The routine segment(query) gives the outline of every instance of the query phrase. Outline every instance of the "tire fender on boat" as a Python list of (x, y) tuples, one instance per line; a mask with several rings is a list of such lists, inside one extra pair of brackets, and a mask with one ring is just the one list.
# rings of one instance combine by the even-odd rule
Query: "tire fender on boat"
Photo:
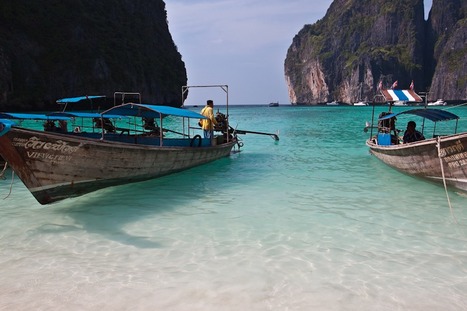
[(190, 143), (190, 147), (193, 147), (195, 144), (196, 139), (198, 139), (198, 143), (197, 147), (200, 147), (202, 142), (202, 137), (200, 135), (196, 135), (191, 139)]

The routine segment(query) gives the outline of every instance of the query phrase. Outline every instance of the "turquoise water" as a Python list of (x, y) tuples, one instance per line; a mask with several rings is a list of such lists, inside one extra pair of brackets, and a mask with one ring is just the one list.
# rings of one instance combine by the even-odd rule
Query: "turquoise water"
[[(280, 141), (276, 142), (267, 136), (249, 134), (241, 136), (245, 145), (242, 152), (210, 164), (151, 181), (106, 189), (48, 206), (39, 205), (16, 177), (11, 181), (11, 171), (6, 171), (7, 180), (0, 180), (0, 310), (155, 310), (467, 310), (467, 197), (452, 191), (448, 192), (451, 210), (443, 187), (404, 175), (386, 166), (369, 154), (364, 142), (368, 135), (362, 129), (371, 116), (372, 107), (234, 107), (229, 110), (232, 125), (244, 130), (279, 132)], [(452, 110), (467, 120), (467, 107)], [(464, 120), (458, 126), (467, 128)]]

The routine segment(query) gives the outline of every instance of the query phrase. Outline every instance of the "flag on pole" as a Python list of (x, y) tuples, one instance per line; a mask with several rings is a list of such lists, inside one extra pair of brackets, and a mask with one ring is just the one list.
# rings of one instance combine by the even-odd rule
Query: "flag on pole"
[(398, 83), (397, 79), (393, 84), (392, 83), (391, 89), (395, 89), (397, 87)]
[(410, 85), (410, 90), (414, 90), (414, 84), (413, 79)]

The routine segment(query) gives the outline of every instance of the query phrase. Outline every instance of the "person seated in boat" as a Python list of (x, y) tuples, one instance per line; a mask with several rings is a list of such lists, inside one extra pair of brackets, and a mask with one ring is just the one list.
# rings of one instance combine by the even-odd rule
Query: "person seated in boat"
[(413, 121), (409, 121), (407, 125), (407, 128), (405, 132), (403, 137), (403, 141), (404, 143), (408, 143), (417, 141), (424, 140), (425, 139), (424, 135), (420, 132), (416, 130), (416, 123)]
[(47, 121), (43, 124), (44, 126), (44, 131), (56, 131), (57, 128), (54, 121), (49, 120)]
[(101, 128), (105, 130), (108, 133), (115, 133), (116, 129), (114, 125), (112, 123), (110, 119), (106, 118), (94, 118), (93, 120), (95, 123), (95, 127)]
[(65, 133), (68, 132), (67, 125), (67, 121), (63, 120), (59, 120), (58, 122), (59, 126), (56, 129), (57, 132), (61, 132)]
[(103, 125), (104, 131), (105, 129), (107, 133), (115, 133), (116, 131), (116, 129), (111, 120), (107, 118), (103, 118)]
[(155, 122), (154, 118), (142, 118), (143, 122), (143, 129), (150, 131), (150, 135), (160, 136), (160, 129)]

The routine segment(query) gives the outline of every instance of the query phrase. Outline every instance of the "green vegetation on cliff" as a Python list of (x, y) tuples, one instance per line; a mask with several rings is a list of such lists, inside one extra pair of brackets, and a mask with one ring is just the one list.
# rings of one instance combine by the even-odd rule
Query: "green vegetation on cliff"
[[(397, 79), (400, 87), (408, 87), (411, 81), (414, 81), (418, 91), (425, 91), (431, 88), (431, 97), (450, 99), (461, 99), (467, 96), (466, 88), (458, 87), (465, 81), (466, 63), (466, 28), (463, 24), (467, 2), (456, 0), (433, 0), (432, 21), (425, 22), (423, 0), (334, 0), (325, 17), (312, 25), (307, 25), (295, 36), (286, 56), (284, 68), (292, 103), (309, 104), (323, 103), (332, 100), (338, 100), (350, 103), (357, 100), (371, 100), (376, 93), (379, 81), (383, 81), (383, 87), (388, 87)], [(457, 83), (442, 83), (442, 77), (451, 79)]]

